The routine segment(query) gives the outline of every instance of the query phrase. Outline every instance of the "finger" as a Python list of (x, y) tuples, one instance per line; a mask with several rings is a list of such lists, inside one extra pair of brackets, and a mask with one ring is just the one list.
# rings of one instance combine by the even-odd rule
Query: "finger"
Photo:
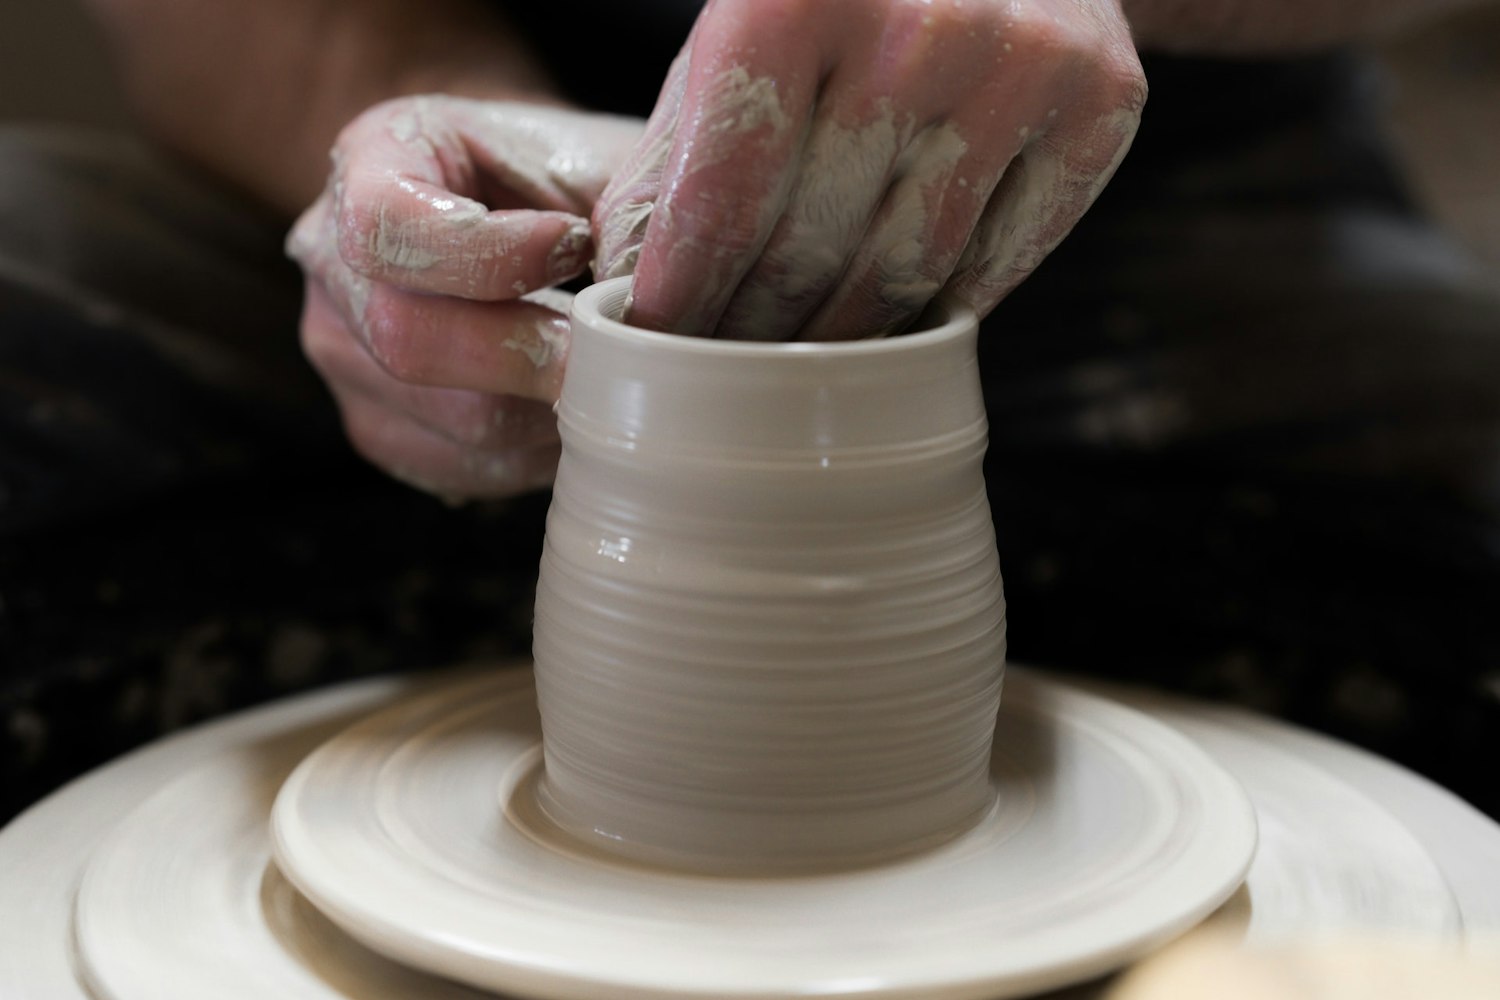
[(920, 312), (942, 286), (956, 262), (984, 204), (982, 198), (995, 180), (990, 171), (974, 165), (966, 144), (954, 127), (946, 124), (930, 131), (917, 145), (911, 166), (892, 184), (838, 286), (797, 334), (797, 340), (826, 341), (882, 336), (900, 329)]
[(288, 253), (319, 280), (329, 302), (372, 357), (393, 377), (407, 383), (519, 396), (552, 404), (560, 391), (570, 339), (570, 294), (553, 289), (542, 289), (514, 302), (482, 302), (458, 298), (415, 294), (372, 281), (349, 268), (332, 248), (332, 213), (321, 199), (298, 221), (288, 239)]
[(340, 156), (332, 194), (339, 252), (349, 267), (362, 276), (409, 290), (493, 300), (509, 298), (566, 280), (583, 271), (591, 247), (587, 221), (571, 211), (490, 210), (469, 194), (477, 193), (478, 177), (469, 145), (450, 112), (431, 114), (429, 99), (415, 98), (387, 116), (367, 112), (339, 137)]
[(878, 94), (870, 81), (861, 81), (844, 86), (833, 80), (827, 85), (796, 170), (796, 177), (784, 210), (763, 250), (733, 292), (714, 335), (726, 339), (790, 340), (838, 283), (877, 210), (915, 129), (913, 114), (895, 111), (890, 100)]
[[(815, 342), (885, 336), (905, 328), (947, 283), (1007, 165), (1022, 144), (1027, 131), (976, 103), (951, 119), (931, 126), (914, 140), (837, 287), (802, 326), (796, 338)], [(1006, 110), (1021, 117), (1031, 113), (1024, 106)]]
[(674, 60), (641, 139), (623, 163), (597, 202), (592, 218), (596, 252), (593, 269), (595, 279), (600, 281), (633, 273), (642, 241), (660, 190), (662, 176), (672, 145), (686, 87), (689, 64), (689, 49), (685, 48)]
[(586, 266), (592, 246), (587, 218), (564, 213), (528, 210), (489, 211), (481, 203), (451, 193), (433, 184), (350, 172), (338, 203), (338, 248), (348, 267), (365, 277), (411, 291), (449, 295), (478, 300), (513, 299), (528, 292), (562, 283), (580, 274)]
[(912, 106), (938, 111), (937, 117), (905, 150), (897, 173), (836, 287), (798, 334), (801, 340), (837, 340), (888, 335), (906, 327), (947, 283), (1011, 159), (1058, 123), (1050, 103), (1091, 107), (1099, 102), (1089, 87), (1099, 74), (1080, 70), (1100, 63), (1090, 32), (1045, 17), (1021, 19), (996, 6), (977, 11), (941, 3), (908, 10), (906, 19), (894, 19), (885, 43), (894, 64), (922, 68), (901, 90)]
[(547, 484), (555, 470), (559, 447), (550, 408), (520, 400), (494, 400), (492, 410), (478, 404), (475, 393), (458, 393), (403, 385), (372, 369), (373, 362), (350, 337), (329, 297), (310, 281), (302, 325), (304, 350), (325, 378), (336, 399), (351, 443), (365, 458), (403, 482), (450, 500), (505, 496)]
[(285, 247), (287, 256), (299, 264), (310, 279), (308, 286), (321, 285), (352, 328), (362, 322), (368, 298), (371, 281), (352, 271), (338, 254), (331, 194), (324, 194), (296, 222), (289, 233)]
[(647, 327), (681, 333), (710, 333), (737, 285), (768, 238), (790, 191), (795, 160), (808, 124), (821, 70), (819, 44), (796, 24), (796, 4), (722, 4), (710, 6), (698, 23), (677, 130), (661, 180), (661, 192), (639, 250), (628, 321)]
[[(948, 285), (955, 296), (973, 306), (982, 317), (1027, 277), (1073, 228), (1113, 174), (1113, 162), (1082, 167), (1060, 152), (1040, 145), (1029, 148), (1013, 162), (983, 213)], [(1128, 143), (1118, 149), (1122, 158)]]
[(383, 285), (372, 285), (358, 332), (366, 349), (386, 372), (398, 380), (415, 384), (520, 396), (552, 404), (559, 396), (570, 339), (568, 316), (544, 304), (523, 299), (512, 302), (489, 303), (409, 293)]
[(328, 384), (360, 395), (401, 414), (427, 430), (464, 448), (485, 449), (549, 444), (557, 441), (556, 419), (549, 404), (513, 396), (419, 386), (394, 380), (363, 348), (348, 330), (325, 292), (315, 283), (309, 283), (302, 321), (302, 347), (312, 365)]
[[(819, 339), (867, 335), (898, 324), (911, 299), (918, 310), (946, 278), (1003, 163), (1013, 153), (1010, 140), (997, 141), (997, 106), (1007, 118), (1027, 115), (1036, 99), (1021, 67), (1003, 66), (1002, 42), (1011, 25), (999, 6), (940, 2), (896, 5), (877, 19), (841, 24), (837, 42), (852, 56), (835, 69), (821, 90), (814, 122), (785, 211), (760, 256), (735, 291), (718, 326), (717, 337), (753, 339), (792, 339), (832, 293), (845, 306), (853, 287), (855, 307), (837, 330), (824, 323)], [(875, 291), (894, 296), (893, 305), (870, 315), (864, 301), (881, 302)]]
[(1049, 112), (1052, 125), (1032, 138), (1009, 167), (978, 222), (947, 286), (954, 295), (973, 306), (983, 316), (1028, 276), (1069, 233), (1114, 174), (1129, 149), (1138, 126), (1145, 95), (1143, 81), (1124, 72), (1116, 81), (1093, 90), (1094, 101), (1074, 105), (1061, 116)]
[(451, 500), (506, 497), (549, 484), (555, 473), (560, 450), (556, 443), (489, 451), (462, 447), (415, 424), (401, 414), (389, 410), (359, 394), (334, 389), (348, 439), (363, 457), (395, 478), (421, 490)]

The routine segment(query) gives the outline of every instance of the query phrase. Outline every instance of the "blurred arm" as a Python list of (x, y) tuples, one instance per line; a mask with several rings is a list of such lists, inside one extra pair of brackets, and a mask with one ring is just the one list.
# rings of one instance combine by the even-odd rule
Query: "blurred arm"
[(390, 96), (435, 91), (471, 96), (557, 103), (544, 72), (504, 22), (485, 5), (465, 0), (92, 0), (85, 0), (104, 26), (112, 43), (128, 99), (144, 127), (155, 139), (289, 217), (317, 197), (328, 174), (328, 152), (340, 128), (363, 109)]

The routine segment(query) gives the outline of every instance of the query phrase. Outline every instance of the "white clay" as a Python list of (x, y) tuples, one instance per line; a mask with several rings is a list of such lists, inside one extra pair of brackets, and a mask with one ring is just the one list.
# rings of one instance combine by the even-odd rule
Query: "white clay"
[(628, 855), (701, 870), (797, 870), (857, 865), (927, 847), (961, 833), (992, 806), (986, 766), (1004, 663), (1004, 604), (981, 468), (986, 426), (974, 355), (976, 320), (967, 309), (945, 312), (930, 332), (842, 345), (747, 344), (650, 333), (617, 324), (629, 279), (588, 288), (575, 301), (573, 345), (558, 415), (564, 442), (538, 587), (535, 646), (548, 761), (544, 800), (558, 823)]
[(1003, 794), (970, 831), (938, 848), (859, 869), (782, 878), (693, 875), (620, 860), (596, 838), (581, 840), (551, 823), (536, 795), (541, 769), (537, 705), (524, 676), (497, 672), (394, 707), (348, 730), (313, 753), (281, 789), (272, 818), (278, 864), (305, 896), (354, 937), (391, 959), (506, 995), (565, 1000), (839, 996), (987, 1000), (1021, 996), (1102, 973), (1198, 921), (1237, 887), (1253, 852), (1255, 823), (1249, 802), (1233, 780), (1187, 739), (1137, 713), (1038, 679), (1016, 678), (999, 717), (987, 774)]
[[(446, 728), (415, 784), (397, 782), (399, 814), (435, 810), (430, 822), (448, 831), (444, 854), (517, 846), (500, 800), (505, 755), (524, 755), (538, 740), (533, 706), (516, 733), (495, 701), (527, 674), (492, 663), (479, 675), (359, 682), (306, 695), (180, 733), (82, 777), (0, 830), (0, 997), (90, 1000), (94, 996), (252, 1000), (266, 995), (257, 976), (298, 972), (302, 987), (276, 993), (311, 1000), (355, 1000), (392, 988), (415, 1000), (463, 995), (445, 981), (403, 977), (327, 925), (309, 929), (306, 901), (261, 888), (267, 862), (269, 795), (293, 760), (375, 710), (389, 709), (374, 741), (364, 729), (333, 745), (355, 770), (334, 789), (380, 777), (394, 747), (387, 739), (424, 707), (423, 693), (444, 692), (440, 720), (467, 710), (466, 725)], [(1257, 945), (1381, 931), (1477, 945), (1500, 929), (1500, 827), (1442, 789), (1388, 762), (1314, 734), (1237, 709), (1155, 696), (1135, 688), (1108, 688), (1107, 701), (1069, 697), (1073, 688), (1019, 669), (1011, 673), (997, 731), (995, 774), (1056, 802), (1096, 810), (1123, 770), (1140, 776), (1142, 760), (1175, 770), (1181, 787), (1201, 788), (1207, 774), (1180, 740), (1154, 743), (1126, 705), (1188, 736), (1243, 784), (1261, 819), (1262, 839), (1244, 889), (1216, 923)], [(804, 922), (814, 884), (801, 880), (686, 879), (541, 849), (526, 857), (547, 870), (516, 869), (549, 892), (584, 900), (584, 914), (612, 905), (633, 924), (632, 892), (648, 907), (679, 906), (680, 936), (645, 919), (637, 937), (656, 951), (610, 965), (569, 915), (552, 923), (557, 974), (577, 973), (584, 995), (591, 962), (605, 973), (589, 996), (625, 997), (630, 984), (657, 997), (686, 969), (727, 976), (734, 954), (758, 953), (745, 934), (745, 906), (761, 907), (764, 945), (779, 957), (747, 968), (746, 978), (701, 983), (716, 997), (752, 985), (770, 994), (769, 974), (788, 973), (788, 945), (826, 970), (820, 985), (854, 991), (873, 961), (907, 964), (906, 995), (999, 997), (1035, 993), (1036, 925), (994, 888), (995, 919), (1019, 920), (1015, 936), (944, 905), (943, 859), (963, 857), (966, 839), (891, 867), (820, 879), (823, 908), (852, 893), (863, 902), (874, 883), (929, 894), (931, 910), (917, 911), (918, 896), (890, 903), (892, 949), (874, 949), (851, 922), (869, 910), (858, 905), (811, 931)], [(996, 874), (1052, 871), (1060, 850), (1103, 859), (1137, 837), (1101, 815), (1102, 826), (1068, 823), (1068, 841), (1042, 836), (992, 862)], [(86, 915), (101, 922), (88, 940), (114, 950), (113, 958), (89, 957), (110, 990), (91, 995), (77, 982), (77, 886), (93, 859), (110, 866), (128, 857), (130, 885), (92, 876), (109, 910)], [(1135, 821), (1203, 817), (1202, 833), (1174, 825), (1182, 849), (1196, 851), (1221, 841), (1218, 806), (1188, 809), (1176, 794), (1156, 808), (1127, 790)], [(356, 812), (343, 805), (309, 816), (311, 838), (348, 862), (347, 845), (386, 843), (379, 825), (347, 827)], [(470, 878), (477, 916), (464, 915), (462, 947), (495, 919), (494, 901)], [(1014, 988), (955, 989), (957, 959), (973, 960), (991, 985), (1009, 969)], [(1103, 721), (1133, 734), (1118, 768), (1098, 756)], [(375, 873), (353, 876), (368, 890), (397, 868), (427, 863), (399, 854)], [(536, 927), (537, 895), (521, 900), (514, 931)], [(1141, 926), (1136, 894), (1123, 894), (1121, 927)], [(733, 924), (723, 934), (702, 927), (705, 910)], [(1075, 959), (1109, 942), (1074, 942)], [(410, 898), (386, 898), (398, 914), (410, 910)], [(504, 877), (491, 857), (480, 879)], [(837, 928), (843, 959), (834, 953), (827, 927)], [(1026, 824), (1044, 831), (1046, 818), (1035, 812)], [(881, 996), (867, 976), (859, 995)], [(283, 905), (301, 912), (289, 923)], [(1045, 906), (1062, 892), (1036, 897)]]

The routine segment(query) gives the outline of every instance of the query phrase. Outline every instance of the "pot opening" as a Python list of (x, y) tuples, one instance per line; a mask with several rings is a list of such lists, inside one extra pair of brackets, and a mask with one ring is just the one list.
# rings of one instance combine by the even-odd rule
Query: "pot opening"
[(975, 323), (972, 308), (959, 302), (943, 299), (935, 300), (901, 333), (883, 338), (828, 342), (770, 342), (746, 340), (722, 340), (660, 332), (627, 324), (623, 320), (632, 289), (632, 277), (626, 276), (598, 283), (579, 293), (575, 299), (574, 314), (589, 324), (616, 334), (634, 336), (648, 340), (662, 338), (682, 346), (701, 345), (702, 349), (716, 352), (765, 354), (783, 352), (797, 353), (816, 352), (880, 353), (921, 336), (941, 337), (954, 332), (953, 327)]

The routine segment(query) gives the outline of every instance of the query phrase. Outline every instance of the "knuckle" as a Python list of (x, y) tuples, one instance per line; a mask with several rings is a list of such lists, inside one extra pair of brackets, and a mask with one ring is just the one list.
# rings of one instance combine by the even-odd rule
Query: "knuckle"
[(1146, 105), (1149, 95), (1149, 86), (1138, 60), (1132, 57), (1130, 66), (1116, 67), (1114, 78), (1117, 105), (1123, 109), (1132, 111), (1139, 115)]
[(1097, 54), (1090, 60), (1095, 89), (1104, 103), (1115, 109), (1139, 112), (1145, 105), (1148, 92), (1148, 86), (1139, 58), (1133, 49), (1128, 46), (1118, 46)]

